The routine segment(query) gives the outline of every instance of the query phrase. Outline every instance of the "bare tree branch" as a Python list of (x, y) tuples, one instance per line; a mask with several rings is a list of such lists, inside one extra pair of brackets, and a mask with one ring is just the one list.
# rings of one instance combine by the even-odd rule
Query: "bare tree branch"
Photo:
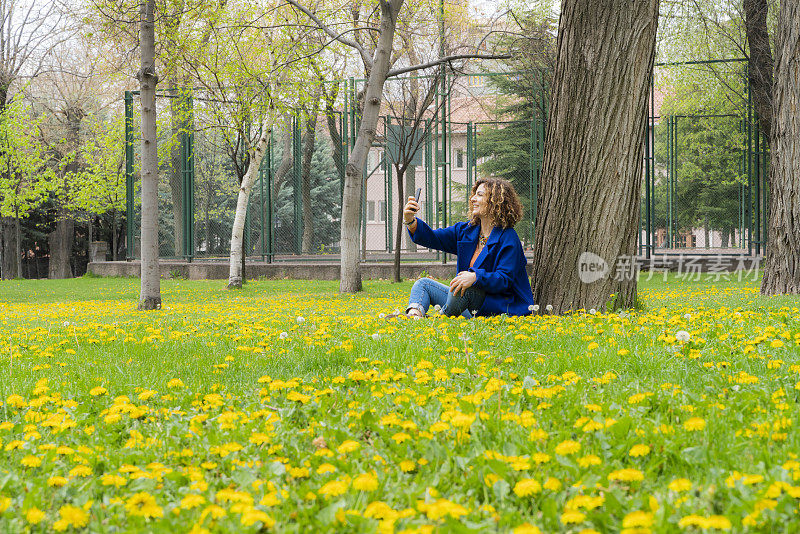
[(344, 37), (344, 33), (338, 33), (334, 31), (312, 12), (294, 0), (287, 0), (288, 3), (302, 12), (316, 23), (318, 27), (333, 39), (353, 48), (358, 51), (365, 65), (371, 68), (373, 63), (373, 59), (366, 49), (361, 45), (355, 41)]
[(456, 55), (446, 56), (426, 63), (390, 70), (387, 74), (387, 78), (397, 76), (411, 71), (421, 70), (462, 59), (509, 59), (511, 56), (507, 54), (460, 54)]

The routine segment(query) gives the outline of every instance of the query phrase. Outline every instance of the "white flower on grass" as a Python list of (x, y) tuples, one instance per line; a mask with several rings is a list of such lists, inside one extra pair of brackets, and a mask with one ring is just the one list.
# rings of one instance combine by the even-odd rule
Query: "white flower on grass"
[(683, 317), (685, 318), (683, 319), (690, 320), (692, 316), (691, 315), (690, 313), (686, 313)]
[(70, 324), (70, 322), (68, 321), (64, 321), (63, 325), (64, 327), (68, 327)]
[(553, 308), (554, 307), (550, 304), (547, 304), (545, 308), (547, 312), (552, 312)]
[(684, 330), (679, 330), (681, 331), (676, 332), (675, 336), (677, 341), (684, 342), (688, 342), (691, 338), (691, 334), (688, 332)]
[(434, 306), (434, 309), (437, 311), (435, 312), (440, 312), (442, 308), (441, 307), (441, 306), (437, 304), (437, 305)]
[(532, 312), (535, 311), (535, 306), (533, 305), (529, 305), (528, 308), (528, 310)]
[(589, 314), (594, 315), (597, 313), (596, 309), (593, 308), (589, 310)]
[(298, 324), (303, 324), (301, 323), (305, 322), (305, 318), (301, 316), (298, 316), (296, 319), (296, 320)]
[(285, 340), (288, 336), (288, 333), (284, 331), (279, 334), (279, 338), (283, 340), (284, 338)]
[(378, 341), (382, 338), (381, 337), (379, 333), (373, 333), (372, 336), (371, 336), (374, 341)]
[(531, 309), (532, 309), (533, 312), (538, 312), (540, 308), (541, 307), (537, 304), (534, 304)]
[(378, 317), (381, 319), (385, 318), (386, 315), (385, 314), (381, 312), (382, 313), (379, 313)]

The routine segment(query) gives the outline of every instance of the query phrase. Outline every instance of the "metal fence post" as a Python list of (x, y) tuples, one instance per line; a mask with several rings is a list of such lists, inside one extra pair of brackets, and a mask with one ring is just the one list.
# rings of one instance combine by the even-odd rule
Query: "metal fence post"
[(194, 159), (193, 104), (192, 97), (190, 96), (185, 99), (187, 118), (186, 124), (190, 127), (181, 132), (182, 174), (182, 194), (184, 207), (182, 224), (184, 228), (183, 239), (184, 258), (190, 263), (194, 257), (195, 247), (194, 232)]
[(126, 191), (126, 260), (130, 261), (134, 259), (135, 246), (134, 239), (134, 179), (133, 126), (133, 94), (129, 91), (125, 91), (124, 95), (125, 115), (125, 169)]

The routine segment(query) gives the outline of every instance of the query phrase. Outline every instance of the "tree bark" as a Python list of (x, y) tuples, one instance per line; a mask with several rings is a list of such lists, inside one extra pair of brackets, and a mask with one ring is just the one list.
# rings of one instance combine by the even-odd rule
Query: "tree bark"
[(62, 279), (71, 278), (73, 274), (71, 269), (70, 262), (72, 252), (74, 232), (74, 220), (67, 218), (61, 218), (56, 221), (56, 227), (54, 231), (48, 234), (48, 241), (50, 254), (48, 278), (53, 279)]
[[(555, 313), (579, 309), (634, 306), (636, 293), (635, 276), (614, 276), (618, 258), (634, 258), (638, 224), (648, 92), (654, 61), (659, 1), (655, 0), (632, 2), (625, 0), (565, 0), (562, 5), (553, 82), (552, 105), (548, 122), (540, 191), (533, 270), (534, 300), (543, 308), (551, 304)], [(604, 262), (608, 270), (603, 277), (588, 283), (582, 282), (579, 259), (584, 259), (584, 273), (589, 271), (591, 262), (602, 274)]]
[(253, 154), (249, 159), (249, 164), (240, 184), (234, 221), (231, 238), (230, 267), (227, 289), (242, 289), (244, 274), (243, 264), (245, 256), (243, 252), (244, 236), (244, 230), (250, 193), (259, 173), (259, 169), (267, 148), (273, 126), (271, 120), (265, 120), (261, 127), (261, 133), (253, 150)]
[(17, 268), (17, 264), (15, 255), (19, 253), (20, 247), (15, 237), (13, 218), (9, 217), (0, 217), (0, 238), (2, 241), (2, 265), (0, 265), (2, 279), (14, 279), (21, 275)]
[(140, 29), (141, 69), (137, 76), (140, 83), (142, 144), (141, 152), (141, 280), (139, 310), (161, 309), (160, 278), (158, 248), (158, 168), (156, 111), (155, 100), (158, 79), (155, 68), (155, 33), (154, 20), (155, 0), (144, 0), (140, 8)]
[(774, 111), (770, 143), (771, 152), (769, 182), (768, 239), (764, 273), (760, 292), (765, 295), (796, 294), (800, 291), (800, 4), (795, 1), (782, 1), (776, 34), (776, 50), (773, 91)]
[(743, 0), (745, 28), (749, 51), (748, 64), (748, 76), (754, 107), (757, 113), (760, 129), (769, 140), (771, 135), (773, 112), (773, 97), (772, 93), (773, 81), (773, 59), (769, 41), (769, 36), (767, 28), (768, 0)]
[[(399, 209), (396, 210), (397, 216), (395, 239), (394, 268), (393, 269), (394, 282), (398, 283), (402, 281), (400, 274), (400, 269), (401, 247), (403, 242), (407, 237), (407, 232), (404, 232), (403, 215), (403, 209), (405, 205), (405, 193), (404, 189), (407, 190), (407, 180), (404, 180), (404, 175), (407, 175), (408, 171), (404, 172), (399, 166), (395, 166), (396, 171), (397, 191), (397, 195), (400, 205)], [(392, 210), (391, 206), (387, 206), (387, 210)], [(408, 166), (408, 168), (413, 169), (413, 166)]]
[(362, 117), (354, 147), (349, 157), (345, 170), (340, 241), (341, 247), (341, 268), (340, 293), (354, 293), (362, 289), (361, 271), (359, 261), (359, 230), (361, 201), (363, 184), (363, 169), (367, 154), (375, 138), (385, 80), (390, 66), (392, 47), (398, 14), (404, 0), (388, 0), (380, 2), (381, 16), (377, 44), (364, 95)]
[(17, 212), (15, 215), (15, 224), (14, 226), (15, 240), (17, 244), (17, 271), (19, 277), (23, 277), (22, 262), (22, 256), (23, 258), (22, 249), (21, 224), (19, 215)]

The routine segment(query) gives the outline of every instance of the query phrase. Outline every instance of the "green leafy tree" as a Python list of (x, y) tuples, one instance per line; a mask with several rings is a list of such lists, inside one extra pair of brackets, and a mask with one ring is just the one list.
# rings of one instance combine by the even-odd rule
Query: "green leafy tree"
[[(42, 144), (40, 135), (41, 117), (36, 118), (33, 114), (30, 106), (20, 99), (10, 102), (0, 116), (0, 164), (3, 168), (0, 174), (0, 216), (14, 219), (15, 242), (21, 246), (23, 242), (21, 221), (30, 215), (43, 204), (47, 197), (49, 187), (55, 174), (51, 161), (51, 155)], [(23, 250), (11, 250), (7, 248), (3, 250), (3, 254), (13, 254), (16, 259), (16, 270), (19, 277), (22, 273), (21, 259)]]

